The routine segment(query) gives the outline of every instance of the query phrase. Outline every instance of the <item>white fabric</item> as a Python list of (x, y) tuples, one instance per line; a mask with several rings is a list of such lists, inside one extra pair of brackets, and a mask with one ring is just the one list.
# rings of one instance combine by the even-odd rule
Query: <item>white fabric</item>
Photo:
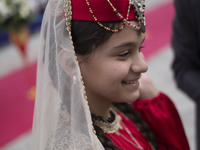
[[(33, 144), (31, 148), (35, 150), (99, 150), (104, 149), (96, 136), (93, 132), (91, 117), (87, 102), (84, 98), (84, 89), (81, 80), (80, 70), (77, 62), (74, 56), (74, 52), (66, 29), (65, 20), (63, 16), (63, 0), (49, 0), (44, 16), (41, 31), (41, 47), (38, 61), (36, 97), (32, 135), (33, 139)], [(59, 57), (60, 51), (64, 51), (67, 55), (64, 70), (59, 63)]]

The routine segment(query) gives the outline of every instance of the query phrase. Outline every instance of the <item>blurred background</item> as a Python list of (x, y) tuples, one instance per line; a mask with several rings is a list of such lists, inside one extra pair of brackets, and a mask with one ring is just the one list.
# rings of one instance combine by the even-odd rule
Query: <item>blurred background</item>
[[(48, 0), (0, 0), (0, 150), (29, 150), (30, 148), (31, 132), (34, 106), (35, 92), (36, 76), (37, 58), (39, 50), (40, 40), (39, 35), (44, 9)], [(175, 12), (172, 0), (146, 0), (147, 11), (146, 12), (147, 27), (146, 38), (144, 45), (145, 47), (143, 51), (149, 66), (148, 74), (152, 79), (158, 88), (172, 98), (180, 114), (190, 146), (191, 150), (195, 150), (195, 105), (192, 100), (179, 90), (176, 86), (171, 69), (171, 65), (173, 57), (173, 54), (171, 46), (172, 26), (173, 19)]]

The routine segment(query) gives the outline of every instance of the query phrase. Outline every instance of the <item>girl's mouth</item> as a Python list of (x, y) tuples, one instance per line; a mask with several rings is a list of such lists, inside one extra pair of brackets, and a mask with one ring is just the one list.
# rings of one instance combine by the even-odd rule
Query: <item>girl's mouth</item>
[(134, 84), (138, 81), (136, 80), (130, 80), (126, 81), (122, 81), (122, 84)]

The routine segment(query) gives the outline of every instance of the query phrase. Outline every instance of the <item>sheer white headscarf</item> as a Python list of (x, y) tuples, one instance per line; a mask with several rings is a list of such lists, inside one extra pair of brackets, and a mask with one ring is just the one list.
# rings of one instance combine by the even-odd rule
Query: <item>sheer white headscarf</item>
[[(67, 12), (68, 16), (68, 23), (70, 23), (71, 16), (70, 3), (65, 4), (63, 0), (49, 0), (48, 4), (46, 8), (42, 24), (40, 41), (41, 47), (38, 60), (37, 79), (36, 98), (32, 133), (33, 141), (32, 150), (99, 150), (104, 149), (100, 142), (93, 132), (93, 130), (90, 111), (84, 94), (84, 87), (82, 83), (82, 79), (78, 63), (76, 59), (73, 45), (71, 41), (71, 34), (67, 30), (66, 21), (64, 15), (64, 8)], [(65, 57), (65, 62), (60, 62), (60, 58)]]

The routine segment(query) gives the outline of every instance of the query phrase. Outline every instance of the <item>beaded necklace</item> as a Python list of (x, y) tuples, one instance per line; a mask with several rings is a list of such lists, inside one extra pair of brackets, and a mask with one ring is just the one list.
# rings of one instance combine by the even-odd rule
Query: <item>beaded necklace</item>
[[(93, 113), (92, 116), (94, 118), (95, 124), (101, 128), (104, 132), (105, 133), (109, 134), (114, 133), (118, 135), (119, 136), (120, 136), (126, 141), (132, 145), (140, 150), (144, 150), (144, 149), (139, 143), (122, 121), (122, 120), (121, 116), (120, 116), (113, 111), (110, 111), (111, 117), (107, 119), (104, 119), (100, 116), (95, 116)], [(126, 132), (132, 140), (132, 141), (127, 138), (119, 132), (119, 129), (125, 129)]]
[(135, 143), (134, 143), (127, 139), (124, 135), (120, 134), (119, 135), (132, 145), (141, 150), (145, 150), (144, 149), (134, 137), (129, 130), (125, 125), (126, 124), (122, 123), (122, 126), (126, 131), (131, 138)]

